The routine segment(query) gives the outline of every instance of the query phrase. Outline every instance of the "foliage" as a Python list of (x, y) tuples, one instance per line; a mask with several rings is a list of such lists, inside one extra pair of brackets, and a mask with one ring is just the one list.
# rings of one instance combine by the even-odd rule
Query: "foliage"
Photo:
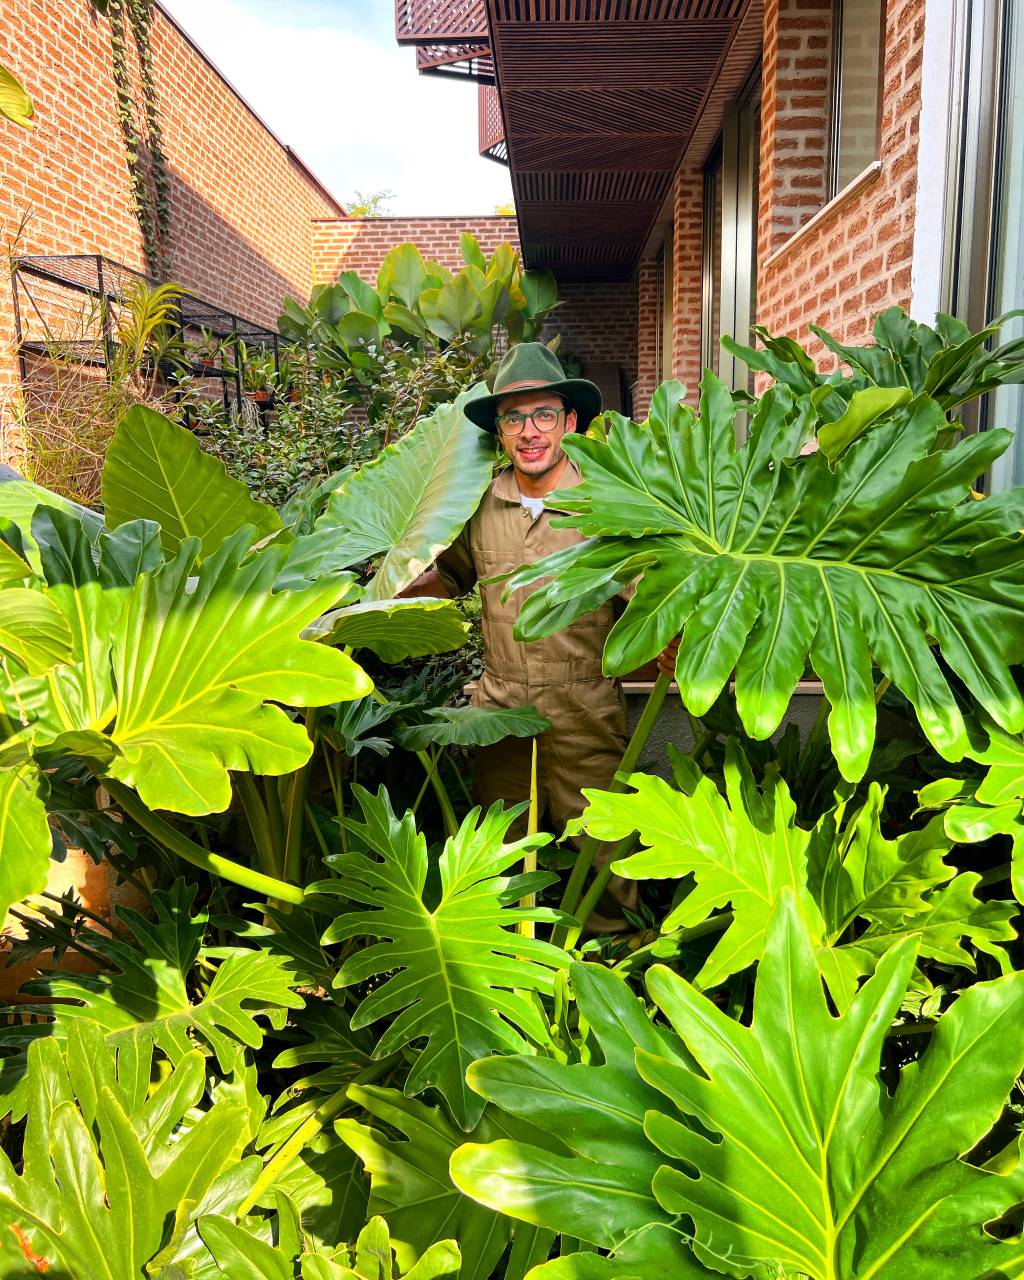
[(432, 908), (425, 893), (428, 866), (426, 842), (409, 817), (397, 819), (383, 790), (375, 797), (358, 787), (355, 792), (363, 820), (344, 819), (346, 827), (358, 839), (359, 849), (327, 860), (340, 878), (316, 884), (314, 891), (336, 894), (371, 909), (344, 912), (329, 927), (323, 939), (329, 944), (358, 936), (379, 939), (377, 943), (350, 956), (339, 971), (336, 982), (343, 987), (378, 977), (386, 979), (361, 1001), (351, 1017), (354, 1030), (370, 1025), (387, 1015), (398, 1014), (378, 1043), (373, 1056), (382, 1058), (422, 1038), (405, 1085), (409, 1095), (436, 1086), (459, 1123), (468, 1128), (478, 1120), (483, 1107), (464, 1085), (467, 1065), (495, 1049), (523, 1050), (526, 1036), (541, 1044), (548, 1038), (531, 993), (552, 991), (554, 970), (566, 963), (562, 954), (548, 944), (512, 930), (522, 921), (552, 921), (558, 917), (548, 909), (511, 906), (550, 878), (543, 874), (506, 877), (501, 874), (544, 840), (534, 837), (505, 846), (502, 839), (520, 810), (494, 806), (481, 818), (475, 809), (445, 845), (439, 860), (440, 896)]
[(176, 387), (169, 376), (184, 368), (188, 358), (174, 323), (182, 289), (173, 283), (154, 287), (140, 281), (126, 293), (120, 305), (112, 308), (116, 341), (106, 343), (97, 303), (90, 303), (64, 335), (48, 341), (44, 353), (29, 364), (20, 429), (25, 445), (25, 468), (29, 478), (71, 499), (89, 505), (99, 499), (100, 476), (106, 451), (117, 425), (132, 406), (142, 405), (159, 412), (177, 412)]
[(873, 665), (910, 700), (931, 743), (950, 759), (960, 759), (969, 745), (953, 676), (1008, 733), (1024, 728), (1024, 705), (1009, 669), (1024, 656), (1024, 625), (1018, 585), (1024, 566), (1015, 546), (1024, 511), (1018, 490), (972, 502), (973, 479), (1009, 446), (1009, 432), (988, 430), (947, 448), (939, 441), (947, 423), (939, 405), (925, 396), (880, 398), (870, 389), (854, 392), (842, 418), (860, 422), (859, 439), (836, 456), (820, 451), (800, 457), (801, 445), (831, 424), (814, 394), (797, 399), (781, 384), (767, 391), (753, 415), (748, 439), (736, 446), (734, 397), (710, 371), (703, 376), (699, 418), (683, 402), (681, 384), (665, 383), (653, 398), (649, 423), (640, 426), (616, 417), (606, 440), (572, 436), (564, 444), (583, 472), (583, 484), (558, 498), (570, 524), (588, 539), (510, 577), (508, 590), (551, 577), (521, 611), (515, 634), (532, 640), (587, 612), (639, 574), (636, 592), (608, 639), (604, 660), (608, 672), (626, 672), (653, 658), (675, 636), (682, 634), (675, 673), (683, 703), (697, 716), (709, 710), (735, 669), (737, 710), (749, 735), (765, 739), (778, 727), (807, 660), (820, 677), (831, 708), (828, 728), (842, 776), (857, 781), (866, 770), (875, 738), (876, 700)]
[(465, 265), (454, 274), (435, 260), (425, 261), (415, 244), (405, 243), (391, 249), (381, 264), (375, 287), (351, 271), (343, 272), (336, 284), (316, 287), (306, 308), (287, 297), (279, 323), (280, 332), (290, 339), (315, 345), (321, 369), (337, 372), (367, 367), (369, 353), (382, 351), (385, 343), (414, 350), (466, 340), (470, 355), (482, 359), (491, 356), (496, 326), (504, 327), (511, 341), (537, 339), (544, 316), (558, 303), (554, 278), (548, 270), (522, 271), (518, 253), (508, 244), (499, 245), (488, 260), (473, 235), (462, 233), (461, 249)]
[[(331, 371), (346, 396), (390, 360), (408, 372), (390, 448), (328, 476), (298, 464), (279, 511), (234, 479), (182, 428), (142, 407), (124, 415), (106, 464), (104, 519), (30, 484), (0, 485), (0, 901), (26, 933), (11, 955), (41, 967), (0, 1025), (3, 1134), (0, 1274), (19, 1264), (75, 1280), (106, 1278), (346, 1280), (649, 1280), (653, 1277), (972, 1280), (1024, 1272), (1017, 1229), (1024, 1192), (1018, 1138), (1024, 1046), (1017, 909), (1024, 753), (1018, 715), (1020, 493), (977, 500), (973, 474), (999, 452), (998, 433), (956, 444), (950, 414), (966, 390), (1017, 376), (1013, 348), (992, 354), (943, 320), (931, 334), (889, 316), (850, 374), (819, 375), (786, 344), (774, 349), (782, 384), (754, 403), (707, 378), (698, 420), (667, 383), (642, 426), (611, 417), (609, 434), (573, 443), (586, 477), (565, 506), (588, 540), (517, 579), (546, 578), (521, 615), (525, 629), (556, 629), (637, 577), (640, 587), (608, 644), (609, 667), (655, 651), (682, 626), (677, 668), (695, 733), (689, 753), (671, 748), (672, 782), (634, 772), (668, 680), (662, 676), (618, 773), (567, 834), (585, 838), (557, 909), (558, 873), (533, 871), (544, 834), (505, 844), (520, 809), (474, 810), (458, 766), (465, 747), (545, 731), (534, 709), (443, 706), (462, 686), (437, 671), (467, 634), (454, 602), (395, 598), (472, 515), (494, 455), (454, 404), (433, 406), (433, 390), (468, 369), (457, 351), (435, 383), (396, 338), (373, 350), (362, 319), (347, 324), (353, 372)], [(66, 895), (38, 897), (51, 855), (73, 843), (112, 863), (147, 905), (106, 918)], [(639, 886), (631, 933), (574, 944), (614, 868)], [(772, 734), (807, 656), (825, 677), (824, 709), (806, 739)], [(321, 378), (302, 345), (275, 376), (276, 414)], [(346, 279), (344, 315), (376, 313), (367, 283)], [(415, 257), (394, 260), (390, 287), (419, 298)], [(600, 843), (614, 848), (587, 888), (586, 865)], [(735, 412), (751, 411), (752, 439), (737, 448)], [(828, 757), (828, 714), (845, 778)]]
[[(151, 0), (108, 0), (101, 6), (93, 0), (94, 6), (105, 12), (109, 20), (116, 113), (124, 144), (134, 212), (141, 231), (149, 271), (158, 278), (165, 274), (171, 228), (170, 179), (163, 147), (161, 112), (156, 92), (150, 41), (152, 15)], [(129, 64), (128, 31), (137, 56), (141, 86), (142, 123), (138, 122), (132, 70)]]
[(355, 190), (352, 200), (346, 203), (346, 212), (350, 218), (369, 218), (384, 217), (387, 213), (386, 206), (395, 196), (395, 192), (385, 189), (368, 193)]
[(0, 66), (0, 115), (26, 128), (31, 128), (34, 107), (31, 97), (14, 75), (5, 66)]

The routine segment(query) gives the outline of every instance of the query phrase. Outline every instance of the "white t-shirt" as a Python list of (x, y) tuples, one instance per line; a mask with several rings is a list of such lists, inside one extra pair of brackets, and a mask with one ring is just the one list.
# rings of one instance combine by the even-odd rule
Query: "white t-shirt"
[(536, 520), (542, 512), (544, 508), (544, 501), (543, 497), (531, 497), (521, 494), (520, 499), (521, 503), (531, 514), (533, 519)]

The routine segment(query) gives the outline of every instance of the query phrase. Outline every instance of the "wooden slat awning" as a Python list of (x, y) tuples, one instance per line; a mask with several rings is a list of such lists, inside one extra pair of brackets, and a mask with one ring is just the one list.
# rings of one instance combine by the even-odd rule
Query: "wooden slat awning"
[(551, 266), (562, 280), (628, 279), (671, 184), (672, 178), (748, 0), (486, 0), (493, 56), (502, 103), (510, 168), (526, 263)]

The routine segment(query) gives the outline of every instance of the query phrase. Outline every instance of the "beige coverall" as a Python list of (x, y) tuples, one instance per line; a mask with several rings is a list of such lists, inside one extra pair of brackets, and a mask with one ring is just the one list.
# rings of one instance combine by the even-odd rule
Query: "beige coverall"
[[(506, 708), (533, 705), (552, 725), (538, 742), (538, 784), (540, 808), (556, 834), (586, 807), (580, 787), (606, 788), (612, 780), (627, 741), (625, 703), (620, 684), (602, 675), (601, 660), (604, 643), (616, 615), (611, 601), (548, 638), (527, 644), (513, 640), (513, 624), (526, 598), (535, 587), (519, 589), (505, 604), (500, 600), (504, 583), (481, 584), (485, 669), (473, 698), (474, 705)], [(438, 574), (453, 596), (467, 593), (476, 581), (509, 571), (583, 540), (578, 530), (551, 528), (551, 518), (562, 513), (546, 507), (535, 520), (523, 504), (512, 467), (496, 476), (477, 510), (454, 544), (437, 559)], [(477, 751), (475, 767), (475, 799), (485, 807), (499, 799), (511, 804), (530, 797), (531, 739), (510, 738)], [(558, 488), (569, 488), (582, 482), (579, 469), (568, 460)]]

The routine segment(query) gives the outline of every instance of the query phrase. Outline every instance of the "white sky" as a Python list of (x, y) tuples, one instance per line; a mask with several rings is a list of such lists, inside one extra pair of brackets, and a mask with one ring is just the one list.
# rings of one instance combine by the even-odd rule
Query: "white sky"
[(343, 205), (356, 193), (387, 189), (396, 193), (385, 209), (390, 214), (491, 214), (495, 205), (512, 199), (507, 169), (477, 154), (477, 85), (418, 75), (414, 49), (394, 42), (394, 0), (204, 0), (162, 0), (168, 10), (282, 141), (290, 146)]

